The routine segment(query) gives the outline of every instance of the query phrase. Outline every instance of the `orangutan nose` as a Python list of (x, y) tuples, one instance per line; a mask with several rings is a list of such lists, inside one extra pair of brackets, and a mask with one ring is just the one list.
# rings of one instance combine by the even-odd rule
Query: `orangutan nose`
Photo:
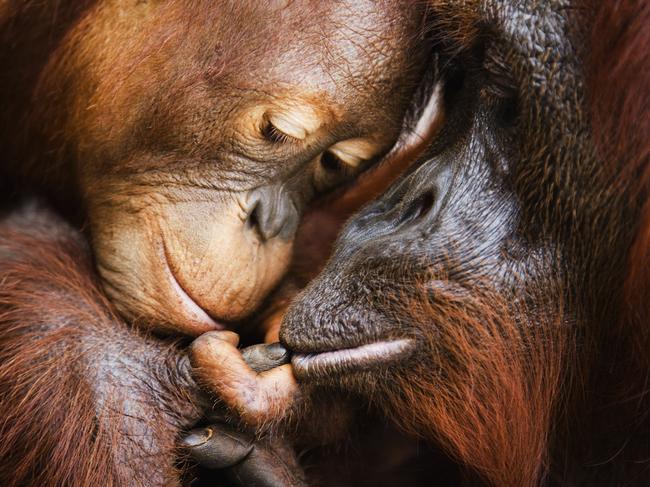
[(248, 211), (247, 226), (256, 230), (263, 241), (278, 237), (284, 240), (292, 239), (297, 229), (300, 216), (295, 204), (287, 191), (282, 186), (276, 185), (259, 188), (250, 193), (247, 203)]

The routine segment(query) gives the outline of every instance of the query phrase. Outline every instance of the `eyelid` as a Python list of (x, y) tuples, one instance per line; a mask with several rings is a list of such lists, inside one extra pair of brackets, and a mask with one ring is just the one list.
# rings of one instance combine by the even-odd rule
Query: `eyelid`
[(301, 141), (305, 140), (309, 135), (319, 129), (322, 124), (322, 120), (311, 107), (305, 106), (299, 106), (286, 111), (272, 112), (267, 115), (267, 120), (269, 124), (279, 132), (289, 138)]
[(287, 134), (277, 128), (272, 122), (268, 121), (262, 130), (263, 135), (265, 136), (267, 140), (277, 143), (283, 143), (298, 142), (298, 139)]
[(328, 151), (332, 153), (344, 163), (351, 167), (356, 168), (366, 161), (375, 156), (377, 152), (377, 144), (367, 139), (362, 139), (358, 138), (345, 140), (331, 146)]

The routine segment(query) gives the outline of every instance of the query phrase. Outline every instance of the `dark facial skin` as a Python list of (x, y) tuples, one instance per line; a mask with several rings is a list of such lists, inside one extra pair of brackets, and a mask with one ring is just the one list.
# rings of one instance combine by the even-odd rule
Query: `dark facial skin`
[[(585, 61), (588, 51), (582, 26), (588, 26), (589, 14), (558, 2), (432, 2), (445, 82), (446, 124), (420, 164), (382, 197), (365, 208), (345, 228), (327, 268), (298, 299), (283, 322), (280, 339), (293, 353), (293, 371), (300, 384), (333, 386), (369, 397), (407, 430), (442, 445), (463, 467), (492, 485), (537, 485), (545, 475), (563, 485), (622, 485), (645, 485), (648, 470), (638, 466), (647, 455), (647, 426), (634, 411), (629, 416), (625, 400), (612, 400), (622, 381), (628, 385), (623, 397), (632, 397), (635, 381), (625, 371), (630, 359), (624, 335), (610, 331), (617, 318), (628, 250), (633, 242), (640, 210), (629, 183), (620, 179), (625, 160), (606, 160), (596, 146), (586, 104)], [(641, 377), (647, 377), (647, 369), (631, 368)], [(559, 400), (571, 397), (570, 407)]]
[(251, 313), (282, 277), (292, 253), (293, 237), (304, 208), (314, 198), (351, 179), (387, 152), (395, 141), (422, 64), (414, 47), (418, 34), (419, 8), (391, 2), (222, 2), (99, 2), (83, 11), (52, 53), (38, 79), (33, 98), (39, 101), (29, 114), (30, 153), (12, 173), (20, 174), (50, 157), (47, 168), (71, 165), (65, 172), (42, 170), (47, 187), (56, 188), (56, 199), (70, 202), (77, 193), (105, 290), (124, 316), (138, 323), (194, 335), (223, 328)]
[[(293, 362), (297, 376), (306, 380), (338, 381), (342, 375), (352, 374), (351, 385), (369, 378), (359, 370), (371, 370), (391, 360), (444, 360), (445, 350), (432, 350), (422, 323), (414, 323), (410, 306), (428, 300), (431, 305), (452, 295), (460, 303), (473, 301), (472, 293), (482, 288), (511, 300), (530, 300), (532, 304), (566, 292), (581, 301), (594, 292), (589, 283), (602, 274), (617, 276), (619, 250), (629, 244), (630, 233), (621, 229), (593, 225), (595, 217), (612, 221), (623, 212), (610, 188), (611, 176), (597, 160), (583, 114), (580, 63), (569, 16), (547, 2), (532, 2), (518, 14), (497, 2), (475, 2), (475, 16), (442, 1), (433, 14), (446, 19), (438, 28), (445, 80), (446, 124), (420, 164), (383, 196), (363, 209), (343, 230), (334, 255), (324, 273), (312, 283), (286, 317), (280, 334), (284, 343), (297, 354)], [(377, 350), (345, 358), (337, 354), (307, 356), (375, 343)], [(488, 26), (483, 30), (466, 25), (470, 20), (483, 22)], [(445, 334), (444, 325), (433, 320), (425, 326), (441, 327), (438, 333)], [(583, 309), (569, 318), (584, 320)], [(598, 305), (589, 314), (605, 311)], [(562, 314), (559, 304), (551, 314)]]

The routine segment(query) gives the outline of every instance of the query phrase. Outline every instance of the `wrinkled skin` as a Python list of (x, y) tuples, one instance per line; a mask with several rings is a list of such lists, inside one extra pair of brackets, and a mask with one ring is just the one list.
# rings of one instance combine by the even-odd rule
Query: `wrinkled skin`
[[(186, 344), (151, 331), (195, 335), (237, 325), (257, 307), (286, 271), (298, 222), (309, 201), (347, 182), (392, 150), (422, 74), (421, 9), (404, 2), (276, 2), (91, 0), (72, 2), (26, 0), (0, 6), (0, 181), (1, 191), (0, 328), (0, 387), (1, 437), (10, 439), (0, 449), (0, 479), (8, 485), (179, 485), (177, 439), (213, 405), (189, 372)], [(272, 451), (286, 451), (285, 445), (272, 445)], [(34, 193), (44, 204), (32, 203)]]
[[(453, 475), (443, 463), (431, 462), (440, 457), (438, 452), (399, 432), (383, 418), (370, 414), (366, 405), (336, 389), (319, 390), (306, 396), (307, 389), (299, 390), (289, 364), (290, 354), (280, 344), (258, 345), (238, 350), (236, 336), (230, 331), (204, 333), (192, 346), (193, 375), (198, 377), (220, 397), (223, 409), (215, 411), (206, 418), (208, 425), (193, 429), (181, 442), (192, 458), (209, 472), (222, 474), (234, 485), (338, 485), (389, 486), (393, 485), (416, 486)], [(232, 429), (233, 420), (239, 425), (239, 429)]]
[[(433, 14), (441, 19), (438, 32), (447, 64), (446, 125), (420, 165), (376, 202), (369, 205), (349, 223), (326, 270), (305, 292), (286, 317), (281, 330), (281, 341), (297, 354), (292, 361), (297, 379), (307, 384), (335, 384), (370, 396), (407, 429), (443, 446), (465, 471), (492, 485), (538, 485), (544, 478), (554, 485), (646, 485), (649, 425), (637, 415), (648, 406), (641, 391), (632, 410), (616, 395), (621, 383), (627, 384), (624, 399), (643, 389), (648, 369), (637, 369), (623, 333), (608, 330), (617, 322), (628, 251), (635, 235), (640, 206), (620, 176), (626, 160), (603, 160), (595, 144), (586, 105), (584, 32), (577, 26), (589, 26), (588, 14), (563, 2), (433, 2)], [(321, 353), (367, 345), (373, 346), (342, 353)], [(640, 382), (624, 371), (636, 369)], [(600, 374), (601, 367), (609, 371), (606, 380)]]
[[(424, 157), (402, 180), (348, 223), (324, 272), (306, 288), (284, 318), (279, 336), (293, 354), (293, 373), (301, 388), (300, 403), (311, 390), (317, 404), (321, 385), (364, 396), (407, 431), (443, 447), (467, 485), (523, 486), (544, 485), (648, 485), (648, 475), (647, 346), (642, 357), (619, 326), (627, 253), (633, 242), (641, 206), (633, 182), (624, 179), (626, 158), (609, 158), (597, 146), (590, 120), (585, 78), (590, 12), (577, 2), (505, 2), (487, 1), (430, 2), (445, 84), (446, 123)], [(285, 390), (276, 395), (287, 406)]]
[[(568, 17), (558, 14), (551, 4), (533, 2), (519, 13), (491, 2), (476, 2), (477, 18), (490, 27), (473, 33), (466, 25), (471, 43), (465, 45), (453, 38), (453, 19), (464, 12), (441, 2), (439, 16), (450, 16), (450, 26), (441, 23), (442, 48), (460, 51), (448, 59), (446, 95), (447, 123), (421, 163), (377, 201), (369, 205), (346, 226), (338, 242), (336, 252), (325, 272), (309, 287), (284, 323), (281, 338), (296, 352), (313, 352), (346, 348), (393, 338), (418, 339), (420, 332), (393, 320), (392, 313), (400, 310), (399, 301), (418, 297), (419, 285), (428, 298), (435, 299), (437, 289), (451, 290), (481, 285), (505, 294), (515, 282), (523, 289), (561, 291), (573, 276), (565, 276), (564, 267), (586, 251), (573, 237), (597, 214), (613, 218), (620, 209), (611, 203), (606, 172), (593, 172), (595, 158), (582, 115), (579, 68)], [(602, 270), (595, 254), (591, 273), (611, 271), (612, 261)], [(573, 181), (579, 181), (585, 194), (577, 201)], [(624, 247), (626, 235), (614, 235)], [(584, 245), (594, 255), (593, 242)], [(341, 314), (332, 315), (331, 308), (341, 309)]]
[[(251, 313), (281, 278), (291, 257), (293, 237), (307, 202), (358, 174), (390, 149), (402, 126), (402, 119), (422, 64), (413, 46), (418, 36), (419, 9), (391, 2), (206, 2), (129, 2), (114, 0), (64, 7), (74, 20), (33, 80), (30, 110), (7, 114), (3, 141), (9, 151), (7, 173), (17, 181), (26, 180), (49, 193), (60, 207), (72, 207), (87, 224), (95, 258), (107, 294), (125, 317), (143, 325), (195, 335), (208, 330), (221, 329)], [(26, 4), (4, 20), (6, 38), (15, 45), (22, 17), (46, 13), (47, 8)], [(12, 85), (25, 84), (22, 62), (4, 53)], [(9, 122), (15, 115), (24, 125)]]

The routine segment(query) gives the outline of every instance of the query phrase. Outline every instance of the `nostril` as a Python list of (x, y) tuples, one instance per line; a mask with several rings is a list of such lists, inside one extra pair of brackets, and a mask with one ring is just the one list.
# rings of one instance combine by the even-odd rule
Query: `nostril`
[(261, 190), (257, 190), (249, 196), (247, 216), (245, 223), (246, 228), (257, 233), (261, 240), (266, 240), (271, 237), (269, 230), (269, 211), (268, 204), (265, 203), (265, 200), (268, 196), (267, 191), (264, 189)]
[(429, 213), (433, 207), (435, 202), (435, 192), (432, 190), (428, 190), (419, 196), (410, 203), (402, 214), (399, 220), (399, 225), (401, 225), (421, 219)]
[(252, 229), (259, 229), (260, 221), (259, 210), (260, 212), (260, 206), (259, 202), (255, 202), (253, 207), (250, 211), (247, 218), (246, 223), (247, 228)]
[(275, 207), (261, 198), (255, 202), (250, 210), (246, 224), (247, 228), (256, 232), (262, 241), (267, 241), (277, 236), (280, 232), (282, 228), (282, 215), (278, 214)]

